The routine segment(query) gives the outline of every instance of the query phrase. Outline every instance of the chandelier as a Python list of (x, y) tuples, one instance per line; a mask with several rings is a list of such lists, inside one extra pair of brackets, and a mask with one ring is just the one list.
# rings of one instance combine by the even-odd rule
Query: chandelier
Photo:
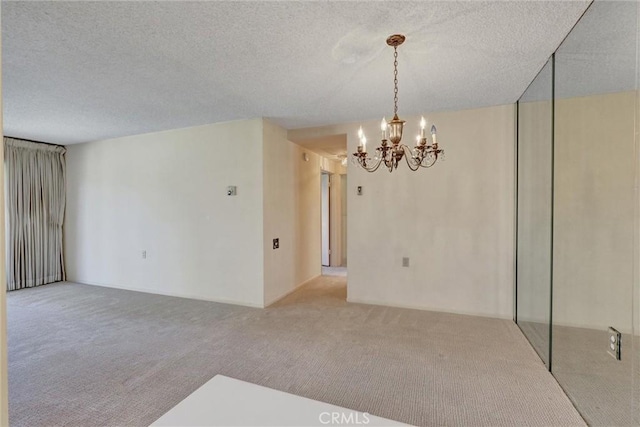
[(417, 171), (420, 167), (427, 168), (433, 166), (439, 158), (444, 157), (444, 151), (438, 148), (435, 125), (430, 126), (431, 142), (430, 145), (425, 134), (426, 121), (423, 117), (420, 123), (421, 131), (416, 140), (416, 146), (412, 149), (406, 145), (401, 143), (405, 121), (400, 119), (397, 114), (398, 108), (397, 49), (405, 40), (405, 35), (395, 34), (387, 38), (386, 43), (394, 49), (394, 115), (392, 120), (388, 122), (383, 118), (381, 124), (382, 139), (379, 147), (375, 148), (374, 158), (369, 157), (366, 146), (367, 140), (360, 126), (358, 133), (360, 142), (352, 160), (358, 165), (369, 172), (375, 172), (383, 163), (390, 173), (395, 169), (404, 157), (408, 166), (413, 171)]

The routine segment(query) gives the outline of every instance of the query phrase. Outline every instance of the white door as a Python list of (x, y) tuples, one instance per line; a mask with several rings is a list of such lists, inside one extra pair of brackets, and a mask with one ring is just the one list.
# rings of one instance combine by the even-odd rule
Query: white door
[(329, 195), (330, 189), (329, 178), (329, 174), (325, 173), (322, 173), (321, 178), (321, 191), (322, 229), (322, 266), (330, 266), (330, 252), (329, 248), (330, 240), (330, 219)]

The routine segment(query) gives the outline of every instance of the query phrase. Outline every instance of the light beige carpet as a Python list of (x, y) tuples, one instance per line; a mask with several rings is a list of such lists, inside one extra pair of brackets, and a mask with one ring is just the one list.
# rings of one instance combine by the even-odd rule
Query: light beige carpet
[(622, 340), (622, 358), (619, 362), (607, 353), (609, 340), (607, 331), (571, 327), (553, 326), (553, 371), (558, 381), (571, 399), (580, 410), (589, 424), (595, 426), (640, 426), (640, 412), (638, 407), (640, 394), (638, 369), (640, 368), (637, 342), (634, 350), (633, 335), (624, 333)]
[(558, 426), (581, 425), (583, 421), (513, 322), (503, 320), (346, 303), (345, 277), (321, 277), (272, 307), (264, 310), (68, 283), (55, 284), (8, 293), (9, 345), (10, 418), (12, 426), (72, 425), (148, 425), (217, 373), (325, 402), (416, 425), (520, 426), (531, 425)]
[[(590, 426), (640, 426), (640, 350), (639, 342), (634, 343), (632, 334), (623, 334), (622, 343), (622, 358), (619, 362), (607, 353), (609, 340), (607, 330), (603, 328), (599, 330), (555, 325), (553, 329), (553, 358), (552, 369), (557, 380)], [(535, 322), (520, 322), (519, 325), (535, 348), (548, 358), (549, 342), (549, 325)]]

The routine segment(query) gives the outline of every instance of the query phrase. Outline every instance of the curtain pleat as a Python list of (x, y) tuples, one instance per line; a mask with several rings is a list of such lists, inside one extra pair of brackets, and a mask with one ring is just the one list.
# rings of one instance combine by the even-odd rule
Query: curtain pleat
[(63, 252), (63, 228), (65, 205), (65, 147), (43, 144), (9, 138), (4, 138), (5, 168), (6, 243), (7, 291), (37, 286), (66, 279)]

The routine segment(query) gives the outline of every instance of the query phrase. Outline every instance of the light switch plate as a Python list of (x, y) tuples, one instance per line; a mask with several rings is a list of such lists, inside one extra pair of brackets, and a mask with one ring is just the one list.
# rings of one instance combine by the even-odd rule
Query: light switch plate
[(612, 327), (608, 327), (608, 353), (617, 360), (621, 360), (621, 339), (622, 337), (620, 332)]
[(229, 196), (233, 196), (237, 195), (237, 187), (235, 186), (228, 186), (227, 189), (227, 195)]
[(357, 195), (361, 196), (363, 194), (363, 190), (362, 186), (358, 186), (357, 189)]

